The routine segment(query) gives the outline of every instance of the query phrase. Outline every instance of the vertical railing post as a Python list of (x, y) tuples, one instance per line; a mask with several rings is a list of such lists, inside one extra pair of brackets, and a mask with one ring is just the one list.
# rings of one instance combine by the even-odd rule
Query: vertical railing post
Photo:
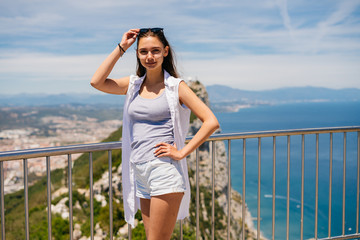
[(93, 208), (94, 210), (93, 201), (93, 155), (91, 151), (89, 154), (89, 180), (90, 198), (90, 232), (91, 240), (95, 239), (94, 238), (94, 217)]
[(68, 182), (69, 200), (69, 234), (70, 240), (74, 239), (73, 238), (73, 206), (72, 201), (73, 203), (72, 183), (72, 161), (71, 154), (68, 154)]
[(52, 238), (52, 227), (51, 222), (52, 224), (51, 211), (51, 179), (50, 162), (50, 158), (48, 155), (46, 158), (46, 162), (47, 180), (47, 201), (48, 213), (47, 211), (48, 217), (48, 239), (51, 240)]
[(245, 240), (245, 204), (247, 203), (245, 203), (246, 183), (245, 185), (246, 175), (246, 139), (243, 139), (243, 181), (242, 185), (243, 189), (242, 194), (242, 240)]
[(360, 176), (360, 131), (358, 131), (357, 134), (357, 199), (356, 222), (356, 233), (359, 233), (359, 194)]
[(332, 237), (331, 236), (331, 222), (332, 212), (331, 214), (332, 208), (332, 182), (333, 156), (333, 133), (330, 133), (330, 145), (329, 162), (329, 200), (328, 217), (328, 238)]
[(25, 239), (28, 240), (29, 240), (29, 211), (28, 194), (28, 168), (27, 159), (23, 159), (23, 163), (24, 181), (24, 195), (25, 207), (24, 205), (25, 211)]
[(108, 150), (108, 163), (109, 181), (109, 236), (110, 240), (114, 239), (113, 238), (113, 198), (112, 181), (112, 151), (110, 150)]
[(286, 198), (287, 203), (286, 220), (286, 239), (288, 240), (289, 238), (289, 218), (290, 198), (290, 137), (288, 134), (287, 139), (287, 198)]
[(315, 182), (315, 227), (314, 232), (315, 230), (315, 239), (317, 239), (318, 235), (318, 193), (319, 175), (319, 135), (317, 132), (316, 137), (316, 168), (315, 173), (316, 177)]
[(131, 226), (132, 225), (128, 224), (128, 240), (132, 240), (132, 231)]
[(257, 193), (258, 197), (257, 202), (257, 240), (261, 239), (260, 238), (260, 222), (261, 216), (260, 212), (261, 202), (261, 139), (259, 136), (258, 141), (258, 189)]
[(231, 188), (232, 190), (231, 183), (231, 140), (228, 140), (228, 208), (227, 229), (227, 240), (230, 240), (231, 235), (230, 237), (231, 219)]
[(272, 193), (272, 240), (275, 240), (275, 205), (276, 187), (276, 138), (277, 137), (273, 136), (273, 177), (272, 182), (273, 180)]
[(342, 209), (342, 235), (345, 235), (345, 200), (346, 182), (346, 132), (344, 132), (343, 145), (343, 193), (342, 198), (343, 202)]
[(183, 240), (183, 221), (181, 220), (179, 220), (180, 235), (180, 240)]
[(212, 234), (211, 239), (214, 240), (215, 238), (215, 141), (210, 142), (212, 143), (212, 149), (212, 213), (211, 222)]
[(301, 153), (301, 214), (300, 239), (303, 240), (303, 235), (304, 217), (304, 174), (305, 150), (305, 137), (303, 133), (302, 136)]
[(359, 233), (359, 194), (360, 176), (360, 131), (358, 131), (357, 134), (357, 199), (356, 222), (356, 233)]
[(200, 208), (199, 199), (200, 194), (199, 191), (199, 150), (197, 147), (196, 152), (196, 240), (200, 239), (199, 238), (199, 206)]
[(1, 234), (2, 240), (4, 240), (6, 239), (5, 234), (5, 218), (4, 195), (4, 176), (3, 161), (1, 161), (0, 164), (0, 178), (1, 184), (0, 186), (1, 190), (0, 188), (1, 199), (0, 197), (1, 205)]

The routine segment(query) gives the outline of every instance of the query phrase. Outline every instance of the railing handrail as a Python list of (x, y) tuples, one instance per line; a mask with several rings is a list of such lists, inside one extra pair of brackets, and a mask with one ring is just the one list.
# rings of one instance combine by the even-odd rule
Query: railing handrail
[[(113, 142), (93, 143), (87, 144), (83, 144), (63, 146), (42, 148), (26, 149), (22, 150), (10, 151), (6, 151), (0, 152), (0, 161), (15, 160), (43, 157), (50, 156), (63, 155), (87, 152), (100, 151), (119, 149), (123, 148), (122, 147), (122, 141), (117, 141)], [(263, 131), (248, 132), (238, 133), (216, 134), (211, 135), (206, 141), (212, 141), (229, 140), (242, 139), (263, 137), (284, 136), (304, 134), (330, 133), (343, 132), (353, 132), (360, 131), (360, 126), (347, 126), (343, 127), (319, 128), (296, 129)], [(193, 136), (188, 136), (185, 141), (190, 141)]]
[(83, 144), (63, 146), (53, 147), (40, 148), (28, 149), (12, 151), (8, 151), (0, 152), (0, 161), (15, 160), (43, 157), (50, 156), (64, 155), (80, 153), (98, 151), (104, 151), (108, 150), (121, 149), (122, 145), (122, 141), (116, 141), (114, 142), (107, 142), (97, 143)]
[[(286, 136), (306, 134), (312, 134), (331, 133), (342, 132), (340, 133), (349, 132), (353, 132), (360, 131), (360, 126), (346, 126), (344, 127), (339, 127), (317, 128), (294, 129), (280, 130), (261, 131), (249, 132), (239, 133), (219, 134), (215, 134), (209, 137), (206, 141), (232, 140), (239, 139), (243, 139), (263, 137)], [(187, 140), (191, 140), (192, 136), (187, 138)]]

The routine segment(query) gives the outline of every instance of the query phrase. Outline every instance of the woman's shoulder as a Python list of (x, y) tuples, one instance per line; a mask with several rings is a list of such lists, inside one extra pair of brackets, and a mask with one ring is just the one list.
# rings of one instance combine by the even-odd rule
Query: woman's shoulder
[(132, 85), (133, 84), (141, 78), (140, 76), (139, 78), (139, 76), (135, 74), (131, 74), (129, 77), (129, 81)]
[(181, 78), (175, 77), (169, 74), (165, 77), (165, 78), (167, 82), (170, 86), (179, 86), (181, 82), (185, 81)]
[(141, 84), (143, 80), (145, 77), (145, 75), (141, 77), (140, 77), (137, 75), (130, 75), (129, 78), (129, 86), (140, 84)]

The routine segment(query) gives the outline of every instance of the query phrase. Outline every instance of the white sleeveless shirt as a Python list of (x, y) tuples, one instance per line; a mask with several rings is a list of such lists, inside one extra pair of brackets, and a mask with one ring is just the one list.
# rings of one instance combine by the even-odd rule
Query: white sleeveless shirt
[[(130, 104), (134, 99), (134, 98), (139, 91), (142, 83), (146, 76), (141, 77), (141, 78), (135, 75), (131, 75), (128, 89), (124, 106), (123, 117), (122, 144), (122, 181), (124, 205), (125, 216), (125, 220), (134, 227), (134, 218), (135, 214), (140, 207), (140, 203), (139, 198), (136, 197), (134, 172), (130, 163), (131, 147), (131, 143), (133, 140), (131, 126), (131, 121), (128, 114), (128, 109)], [(188, 131), (190, 115), (191, 111), (184, 105), (180, 105), (178, 92), (180, 83), (183, 79), (174, 78), (164, 70), (164, 74), (165, 92), (170, 111), (175, 141), (178, 149), (184, 148), (186, 135)], [(190, 188), (186, 158), (180, 160), (180, 161), (185, 180), (186, 190), (181, 203), (177, 219), (183, 219), (189, 215), (190, 195)]]

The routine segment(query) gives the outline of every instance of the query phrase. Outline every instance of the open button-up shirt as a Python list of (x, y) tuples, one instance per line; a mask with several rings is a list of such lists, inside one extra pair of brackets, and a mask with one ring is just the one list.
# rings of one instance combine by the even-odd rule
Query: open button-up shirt
[[(141, 85), (145, 78), (145, 76), (139, 77), (135, 75), (131, 75), (124, 106), (123, 119), (122, 144), (122, 181), (124, 205), (125, 216), (125, 220), (134, 227), (134, 220), (135, 214), (140, 207), (140, 202), (138, 197), (136, 197), (134, 173), (130, 161), (130, 157), (132, 137), (132, 124), (128, 114), (128, 109), (129, 105), (133, 100), (136, 94), (140, 89)], [(181, 105), (179, 101), (179, 85), (182, 80), (171, 76), (164, 69), (164, 74), (165, 92), (171, 115), (172, 123), (174, 127), (174, 138), (178, 149), (184, 148), (186, 135), (189, 127), (190, 110), (185, 105)], [(184, 174), (186, 189), (184, 196), (181, 203), (177, 219), (183, 219), (189, 215), (190, 193), (190, 188), (186, 158), (180, 160), (183, 174)]]

